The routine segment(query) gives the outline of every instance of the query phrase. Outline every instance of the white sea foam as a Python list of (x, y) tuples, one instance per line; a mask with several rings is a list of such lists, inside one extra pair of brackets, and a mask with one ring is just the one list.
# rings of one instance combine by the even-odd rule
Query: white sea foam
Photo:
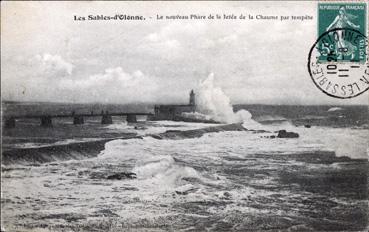
[(327, 110), (329, 111), (326, 112), (332, 112), (345, 110), (343, 108), (339, 107), (333, 107)]
[(261, 115), (255, 118), (255, 120), (259, 122), (268, 121), (276, 121), (276, 122), (280, 121), (284, 121), (288, 120), (284, 117), (277, 115)]
[(252, 115), (246, 110), (240, 110), (235, 113), (232, 106), (230, 98), (225, 94), (221, 87), (215, 85), (214, 80), (214, 75), (212, 72), (207, 78), (201, 81), (197, 90), (196, 111), (199, 111), (194, 116), (210, 119), (224, 123), (238, 123), (242, 122), (245, 127), (249, 129), (258, 129), (263, 126), (252, 119)]
[[(300, 198), (307, 196), (305, 191), (298, 192), (276, 191), (279, 186), (276, 177), (268, 173), (298, 166), (305, 168), (325, 168), (324, 164), (315, 164), (291, 161), (281, 162), (277, 160), (254, 157), (255, 154), (277, 155), (303, 153), (331, 150), (343, 155), (357, 156), (361, 153), (366, 154), (366, 139), (367, 131), (335, 128), (327, 128), (315, 127), (311, 128), (297, 127), (296, 131), (301, 135), (296, 139), (275, 139), (263, 138), (263, 134), (246, 131), (229, 131), (206, 134), (200, 138), (179, 140), (159, 140), (149, 137), (141, 139), (117, 140), (108, 142), (100, 156), (86, 160), (62, 162), (36, 167), (28, 167), (10, 172), (2, 181), (5, 190), (4, 195), (12, 201), (4, 208), (5, 218), (16, 221), (15, 215), (35, 214), (41, 217), (43, 212), (49, 215), (78, 213), (86, 216), (95, 214), (100, 210), (108, 209), (119, 216), (119, 220), (129, 226), (144, 222), (154, 226), (160, 217), (180, 215), (188, 210), (192, 214), (207, 212), (211, 215), (233, 216), (242, 213), (293, 215), (296, 211), (276, 212), (267, 207), (273, 204), (283, 204), (293, 209)], [(90, 178), (94, 172), (105, 174), (112, 172), (135, 172), (138, 179), (108, 180), (104, 178), (98, 179)], [(33, 223), (57, 223), (51, 221), (28, 218)], [(192, 208), (193, 202), (202, 202)], [(93, 220), (104, 218), (100, 215)], [(167, 123), (175, 127), (179, 124)], [(266, 186), (271, 186), (273, 190), (269, 190)], [(248, 176), (248, 171), (254, 175)], [(347, 138), (347, 143), (342, 142)]]
[(233, 111), (233, 109), (229, 97), (224, 93), (222, 89), (214, 84), (214, 75), (212, 72), (205, 80), (201, 81), (197, 90), (196, 110), (203, 114), (208, 115), (214, 120), (226, 123), (232, 123), (237, 121), (237, 118)]
[(113, 130), (122, 130), (133, 129), (133, 126), (129, 126), (127, 122), (124, 121), (124, 122), (117, 123), (111, 124), (105, 127), (105, 128)]
[(122, 123), (117, 123), (104, 127), (113, 131), (116, 131), (128, 133), (136, 133), (139, 135), (143, 136), (151, 134), (157, 134), (162, 133), (168, 130), (188, 130), (199, 129), (207, 127), (219, 125), (220, 124), (204, 123), (195, 123), (189, 122), (171, 121), (163, 120), (161, 121), (148, 121), (144, 126), (143, 124), (143, 129), (137, 129), (136, 130), (135, 125), (130, 125), (124, 122)]

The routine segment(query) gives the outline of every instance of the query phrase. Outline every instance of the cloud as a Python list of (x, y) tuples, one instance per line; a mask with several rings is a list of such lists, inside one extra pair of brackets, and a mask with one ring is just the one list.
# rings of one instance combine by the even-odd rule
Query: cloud
[(69, 78), (60, 81), (58, 84), (63, 92), (68, 92), (73, 93), (74, 98), (68, 100), (70, 101), (83, 102), (129, 103), (140, 102), (154, 102), (156, 95), (157, 84), (155, 81), (155, 77), (151, 77), (146, 75), (139, 70), (137, 70), (132, 73), (125, 72), (122, 67), (118, 67), (106, 69), (104, 73), (95, 74), (86, 78), (76, 79)]
[(225, 44), (237, 42), (238, 38), (238, 35), (234, 34), (230, 34), (230, 35), (225, 36), (218, 39), (218, 42), (221, 44)]
[(138, 46), (137, 50), (142, 54), (156, 56), (156, 57), (173, 59), (180, 58), (183, 52), (183, 48), (181, 44), (177, 39), (173, 38), (169, 35), (162, 31), (158, 33), (151, 33), (144, 37), (142, 43)]
[(72, 74), (73, 66), (72, 64), (64, 60), (61, 56), (57, 55), (53, 55), (46, 53), (42, 55), (36, 55), (34, 60), (37, 66), (38, 65), (39, 66), (39, 70), (42, 74), (47, 75), (53, 77), (62, 77), (67, 76)]
[(122, 67), (107, 68), (103, 72), (87, 75), (84, 73), (78, 76), (74, 75), (74, 69), (78, 70), (78, 66), (76, 66), (59, 55), (47, 54), (33, 56), (32, 58), (21, 58), (17, 57), (18, 65), (11, 65), (7, 66), (7, 72), (13, 72), (17, 78), (8, 78), (2, 79), (2, 91), (7, 98), (18, 100), (35, 101), (70, 102), (93, 102), (118, 103), (155, 102), (157, 95), (156, 93), (158, 86), (156, 77), (146, 75), (142, 71), (138, 70), (130, 72), (125, 71)]
[[(158, 2), (143, 7), (138, 3), (115, 2), (107, 3), (92, 2), (82, 3), (76, 7), (70, 7), (69, 3), (58, 3), (52, 7), (46, 3), (7, 3), (4, 9), (4, 19), (2, 25), (2, 61), (1, 78), (3, 99), (10, 100), (27, 100), (89, 102), (115, 102), (124, 103), (141, 101), (167, 103), (186, 103), (189, 90), (197, 87), (199, 82), (213, 72), (217, 86), (221, 87), (230, 98), (232, 103), (247, 103), (282, 104), (294, 102), (300, 104), (358, 104), (367, 103), (367, 95), (345, 101), (330, 98), (323, 94), (314, 86), (308, 73), (306, 64), (309, 50), (316, 39), (315, 21), (306, 21), (232, 20), (199, 21), (195, 20), (154, 20), (156, 14), (169, 15), (177, 14), (184, 15), (196, 13), (202, 15), (225, 13), (230, 14), (299, 15), (302, 11), (306, 14), (316, 16), (316, 5), (311, 2), (304, 2), (300, 4), (267, 2), (262, 4), (254, 2), (219, 2), (212, 4), (204, 4), (185, 2), (171, 3), (165, 6)], [(116, 22), (103, 21), (89, 22), (76, 22), (72, 20), (73, 15), (100, 14), (109, 15), (116, 14), (116, 8), (123, 8), (127, 14), (138, 14), (148, 16), (146, 21)], [(22, 16), (19, 21), (11, 20), (15, 13)]]
[(208, 48), (213, 46), (213, 41), (205, 36), (207, 27), (205, 23), (200, 22), (184, 23), (173, 22), (165, 25), (159, 28), (156, 32), (149, 33), (143, 38), (142, 42), (138, 47), (138, 51), (144, 54), (149, 54), (161, 58), (172, 59), (174, 60), (184, 58), (188, 55), (189, 50), (196, 50), (202, 48)]

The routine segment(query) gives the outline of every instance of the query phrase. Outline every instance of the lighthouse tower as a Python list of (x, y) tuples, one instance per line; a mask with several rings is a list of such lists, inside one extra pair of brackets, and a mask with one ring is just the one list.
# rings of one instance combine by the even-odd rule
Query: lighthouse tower
[(190, 94), (189, 105), (194, 106), (195, 106), (195, 94), (193, 90), (191, 90)]

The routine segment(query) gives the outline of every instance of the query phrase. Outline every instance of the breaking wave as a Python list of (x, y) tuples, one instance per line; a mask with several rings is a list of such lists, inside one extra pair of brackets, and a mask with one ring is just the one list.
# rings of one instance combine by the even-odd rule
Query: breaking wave
[[(66, 144), (52, 145), (40, 147), (16, 148), (2, 151), (2, 165), (23, 164), (38, 164), (50, 162), (72, 160), (70, 159), (78, 160), (95, 157), (97, 156), (106, 149), (105, 144), (113, 140), (121, 141), (122, 139), (126, 140), (131, 139), (138, 138), (142, 139), (142, 136), (131, 136), (118, 138), (102, 139), (97, 141), (79, 142)], [(169, 140), (177, 139), (177, 140), (189, 138), (198, 138), (207, 133), (230, 131), (242, 131), (246, 130), (240, 123), (238, 124), (232, 124), (200, 128), (187, 130), (168, 130), (161, 133), (147, 134), (147, 136), (157, 139), (171, 139)]]
[(209, 120), (209, 119), (223, 123), (243, 123), (244, 128), (253, 129), (263, 129), (262, 125), (252, 119), (252, 114), (246, 110), (243, 109), (236, 112), (233, 111), (233, 107), (230, 99), (219, 86), (214, 85), (214, 75), (212, 72), (208, 77), (200, 82), (197, 91), (197, 101), (196, 110), (197, 112), (193, 113), (193, 117), (200, 117)]
[(231, 123), (240, 122), (240, 118), (237, 117), (233, 110), (229, 97), (224, 93), (222, 89), (214, 84), (214, 75), (212, 72), (206, 79), (200, 82), (197, 92), (197, 101), (196, 99), (197, 106), (196, 110), (203, 114), (208, 115), (212, 118), (211, 119), (225, 123)]
[[(103, 139), (95, 141), (81, 142), (76, 142), (67, 144), (53, 145), (38, 147), (16, 148), (2, 151), (2, 165), (23, 164), (21, 165), (34, 164), (40, 164), (50, 162), (72, 160), (78, 160), (95, 157), (102, 151), (105, 149), (105, 144), (110, 141), (118, 138), (112, 138), (108, 139)], [(126, 137), (125, 139), (137, 138), (137, 136)]]
[[(156, 145), (158, 144), (158, 140), (146, 136), (143, 140), (129, 140), (131, 141), (117, 140), (108, 142), (104, 151), (100, 158), (102, 160), (116, 163), (123, 162), (126, 164), (132, 163), (132, 167), (131, 172), (135, 173), (137, 177), (138, 185), (151, 191), (154, 187), (158, 191), (174, 190), (182, 193), (200, 188), (200, 185), (204, 183), (216, 183), (216, 177), (209, 176), (205, 177), (198, 171), (191, 167), (181, 160), (175, 158), (170, 154), (163, 151), (158, 154)], [(132, 153), (128, 152), (124, 152), (124, 150), (137, 151)], [(139, 150), (143, 147), (146, 147), (145, 151)]]

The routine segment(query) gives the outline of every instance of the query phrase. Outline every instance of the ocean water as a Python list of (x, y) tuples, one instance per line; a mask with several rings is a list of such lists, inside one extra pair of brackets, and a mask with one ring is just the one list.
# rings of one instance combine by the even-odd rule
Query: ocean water
[[(104, 127), (104, 131), (109, 131), (114, 134), (127, 133), (136, 133), (141, 137), (129, 139), (115, 139), (108, 141), (96, 157), (87, 157), (76, 160), (64, 160), (35, 164), (13, 163), (2, 166), (2, 209), (2, 226), (7, 231), (366, 231), (368, 216), (367, 160), (368, 146), (368, 126), (364, 123), (347, 125), (346, 121), (339, 126), (340, 114), (333, 118), (338, 126), (324, 125), (320, 119), (327, 121), (328, 116), (317, 115), (310, 117), (305, 116), (291, 120), (281, 115), (265, 115), (259, 119), (266, 123), (246, 122), (242, 125), (249, 130), (233, 131), (225, 129), (215, 133), (204, 133), (201, 137), (181, 136), (181, 131), (190, 130), (199, 131), (203, 128), (215, 125), (165, 121), (151, 122), (138, 129), (133, 125), (120, 122)], [(269, 138), (281, 129), (299, 133), (299, 138), (293, 139)], [(177, 134), (172, 138), (160, 139), (150, 136), (170, 130)], [(134, 173), (135, 179), (125, 175), (120, 179), (108, 178), (120, 173)], [(302, 125), (308, 123), (312, 127), (296, 126), (296, 120)], [(320, 123), (313, 124), (318, 118)]]

